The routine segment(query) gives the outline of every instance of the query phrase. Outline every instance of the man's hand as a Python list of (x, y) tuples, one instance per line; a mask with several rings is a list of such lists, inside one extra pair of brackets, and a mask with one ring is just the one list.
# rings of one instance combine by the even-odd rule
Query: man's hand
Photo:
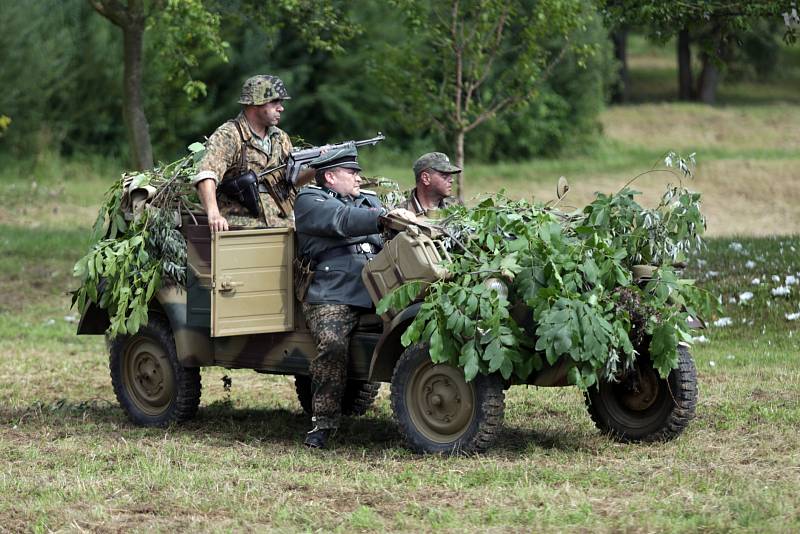
[(216, 210), (213, 214), (208, 212), (208, 225), (212, 233), (219, 231), (225, 231), (229, 230), (229, 225), (226, 219)]
[(402, 219), (409, 222), (417, 222), (417, 218), (415, 214), (408, 210), (403, 208), (395, 208), (387, 213), (387, 216), (394, 216)]
[(212, 233), (219, 231), (226, 231), (230, 229), (227, 221), (220, 213), (216, 201), (216, 182), (212, 179), (205, 179), (197, 184), (198, 195), (205, 210), (207, 215), (209, 228)]

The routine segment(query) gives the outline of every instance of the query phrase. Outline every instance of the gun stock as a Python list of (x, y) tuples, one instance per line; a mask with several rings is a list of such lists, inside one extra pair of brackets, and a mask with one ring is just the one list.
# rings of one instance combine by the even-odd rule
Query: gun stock
[(266, 170), (258, 175), (259, 180), (266, 186), (268, 192), (275, 202), (282, 215), (286, 218), (292, 211), (297, 192), (296, 187), (302, 167), (321, 155), (323, 149), (334, 150), (351, 146), (373, 146), (385, 139), (384, 135), (379, 132), (375, 137), (361, 140), (354, 140), (321, 147), (313, 147), (304, 149), (294, 150), (289, 154), (287, 162), (283, 164)]

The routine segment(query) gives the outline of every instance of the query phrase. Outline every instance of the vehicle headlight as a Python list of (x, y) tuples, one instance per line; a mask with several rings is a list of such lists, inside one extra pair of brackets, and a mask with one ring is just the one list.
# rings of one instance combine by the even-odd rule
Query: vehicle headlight
[(504, 298), (508, 298), (508, 287), (506, 283), (502, 280), (498, 278), (492, 277), (491, 278), (487, 278), (484, 282), (485, 287), (496, 290), (498, 294), (503, 296)]

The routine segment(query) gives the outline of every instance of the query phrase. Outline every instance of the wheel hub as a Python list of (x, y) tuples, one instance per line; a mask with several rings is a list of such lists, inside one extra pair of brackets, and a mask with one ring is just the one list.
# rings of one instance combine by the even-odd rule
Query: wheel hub
[(627, 409), (635, 411), (643, 411), (648, 409), (655, 401), (658, 395), (658, 378), (652, 369), (647, 369), (643, 370), (639, 369), (636, 373), (629, 377), (621, 384), (622, 388), (621, 402)]
[(411, 381), (407, 393), (407, 399), (411, 415), (420, 431), (430, 439), (434, 441), (446, 443), (456, 439), (467, 430), (474, 416), (474, 388), (464, 380), (462, 371), (447, 365), (437, 365), (427, 363), (418, 369)]
[(157, 416), (164, 412), (169, 406), (172, 400), (174, 384), (174, 374), (166, 353), (158, 344), (146, 337), (139, 337), (133, 339), (129, 342), (125, 352), (125, 361), (123, 369), (123, 380), (132, 400), (141, 410), (149, 415)]

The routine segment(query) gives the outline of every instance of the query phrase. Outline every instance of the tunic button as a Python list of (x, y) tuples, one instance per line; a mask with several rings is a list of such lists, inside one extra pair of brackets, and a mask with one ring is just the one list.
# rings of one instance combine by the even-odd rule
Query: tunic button
[(330, 270), (328, 266), (326, 266), (325, 269), (325, 271), (329, 271)]

